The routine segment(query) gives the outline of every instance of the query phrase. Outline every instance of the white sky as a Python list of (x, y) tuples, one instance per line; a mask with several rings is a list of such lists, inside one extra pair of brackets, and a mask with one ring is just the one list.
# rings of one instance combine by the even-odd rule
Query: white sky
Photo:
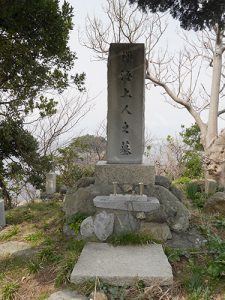
[[(91, 98), (96, 98), (92, 101), (96, 104), (90, 113), (80, 122), (73, 134), (76, 135), (80, 132), (83, 134), (87, 133), (91, 134), (94, 133), (100, 122), (106, 118), (107, 110), (107, 66), (105, 62), (97, 61), (93, 61), (94, 57), (94, 53), (83, 46), (80, 45), (78, 39), (78, 27), (84, 32), (85, 20), (88, 13), (90, 16), (97, 15), (104, 20), (104, 15), (101, 10), (101, 5), (104, 4), (105, 0), (68, 0), (74, 8), (74, 29), (71, 34), (70, 45), (71, 49), (77, 53), (78, 59), (75, 68), (76, 72), (85, 72), (87, 77), (86, 82), (86, 87)], [(154, 137), (159, 138), (169, 135), (174, 135), (181, 131), (181, 124), (188, 126), (195, 122), (185, 109), (179, 109), (175, 108), (166, 102), (160, 91), (163, 91), (158, 87), (156, 87), (146, 92), (145, 100), (146, 110), (145, 112), (146, 128)], [(173, 25), (169, 30), (168, 37), (170, 42), (173, 47), (176, 47), (176, 36), (174, 32), (177, 27)]]

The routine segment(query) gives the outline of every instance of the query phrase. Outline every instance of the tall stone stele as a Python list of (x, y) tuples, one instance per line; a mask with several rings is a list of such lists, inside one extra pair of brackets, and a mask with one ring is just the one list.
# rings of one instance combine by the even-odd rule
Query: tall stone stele
[(96, 183), (105, 184), (111, 184), (115, 181), (121, 184), (137, 184), (142, 181), (145, 184), (154, 184), (155, 177), (154, 172), (154, 166), (143, 162), (144, 144), (144, 137), (145, 85), (145, 51), (144, 44), (111, 44), (110, 47), (108, 61), (108, 103), (107, 126), (107, 161), (102, 161), (97, 164), (95, 173), (96, 179)]

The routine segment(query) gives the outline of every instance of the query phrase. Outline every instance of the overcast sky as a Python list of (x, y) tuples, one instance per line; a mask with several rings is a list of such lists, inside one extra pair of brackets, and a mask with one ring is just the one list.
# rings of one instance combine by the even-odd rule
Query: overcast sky
[[(105, 3), (105, 0), (68, 0), (74, 8), (74, 29), (71, 34), (70, 43), (71, 48), (77, 53), (78, 58), (75, 70), (79, 72), (85, 72), (87, 77), (86, 83), (86, 87), (91, 98), (95, 98), (93, 101), (95, 105), (92, 110), (79, 125), (73, 135), (77, 135), (82, 130), (82, 134), (87, 133), (94, 133), (99, 123), (106, 118), (107, 110), (107, 67), (106, 62), (94, 61), (94, 53), (83, 46), (79, 45), (78, 34), (78, 30), (85, 32), (85, 19), (88, 13), (91, 17), (94, 14), (104, 20), (104, 15), (102, 12), (101, 6)], [(193, 123), (193, 119), (185, 109), (179, 109), (175, 108), (165, 101), (164, 97), (161, 94), (162, 90), (158, 87), (153, 87), (150, 91), (146, 91), (145, 102), (146, 109), (145, 113), (146, 127), (153, 137), (160, 138), (169, 135), (174, 135), (180, 132), (182, 124), (189, 126)], [(169, 44), (177, 46), (176, 41), (177, 38), (175, 33), (176, 27), (173, 22), (168, 31)]]

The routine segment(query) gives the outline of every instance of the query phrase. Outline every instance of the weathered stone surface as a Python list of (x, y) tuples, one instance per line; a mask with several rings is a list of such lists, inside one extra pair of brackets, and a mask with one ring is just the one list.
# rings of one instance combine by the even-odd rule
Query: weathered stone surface
[(0, 199), (0, 228), (5, 226), (6, 224), (5, 216), (4, 201), (3, 199)]
[(160, 208), (162, 212), (165, 216), (166, 217), (166, 221), (170, 228), (176, 232), (185, 231), (188, 229), (189, 225), (190, 214), (188, 210), (171, 192), (167, 189), (162, 186), (155, 186), (154, 192), (154, 196), (159, 200), (160, 204)]
[(95, 184), (112, 184), (112, 182), (118, 182), (118, 184), (137, 184), (141, 182), (145, 184), (154, 184), (155, 180), (155, 173), (154, 166), (149, 164), (110, 164), (104, 161), (101, 161), (96, 164), (95, 169)]
[(89, 238), (93, 237), (94, 233), (94, 225), (93, 218), (90, 216), (88, 217), (84, 220), (83, 221), (80, 226), (80, 233), (83, 238)]
[[(144, 108), (145, 62), (145, 53), (144, 44), (128, 44), (118, 43), (110, 45), (108, 63), (108, 103), (107, 126), (107, 161), (110, 163), (120, 163), (118, 164), (128, 163), (135, 164), (142, 163), (144, 148)], [(123, 59), (127, 53), (129, 53), (129, 57)]]
[(90, 185), (90, 186), (82, 188), (77, 189), (75, 188), (68, 191), (65, 197), (64, 206), (63, 208), (65, 212), (67, 218), (72, 215), (77, 213), (80, 212), (84, 213), (88, 215), (92, 215), (94, 214), (96, 210), (93, 203), (93, 199), (97, 196), (100, 195), (100, 191), (97, 189), (95, 185)]
[(146, 214), (143, 212), (139, 212), (136, 214), (136, 218), (140, 220), (142, 220), (146, 219)]
[(205, 193), (209, 195), (215, 194), (216, 192), (216, 190), (218, 186), (216, 181), (212, 179), (206, 179), (205, 182)]
[(132, 232), (135, 232), (139, 227), (139, 221), (133, 216), (131, 212), (124, 211), (114, 210), (114, 218), (115, 216), (114, 225), (114, 233), (117, 234)]
[(169, 189), (171, 185), (171, 181), (166, 177), (164, 176), (156, 175), (155, 178), (155, 184), (158, 185), (162, 186), (168, 189)]
[(217, 192), (208, 199), (204, 207), (204, 210), (209, 213), (216, 213), (218, 212), (224, 215), (225, 215), (225, 192)]
[(72, 230), (68, 224), (64, 224), (63, 228), (63, 232), (66, 236), (75, 237), (76, 235), (74, 231), (75, 230)]
[(104, 243), (87, 243), (84, 248), (79, 259), (74, 268), (71, 275), (71, 282), (76, 283), (81, 283), (87, 280), (98, 278), (110, 284), (120, 285), (130, 285), (135, 284), (139, 280), (143, 280), (146, 285), (171, 285), (173, 282), (172, 270), (170, 265), (161, 245), (131, 246), (122, 246), (114, 247), (111, 245)]
[(0, 256), (14, 255), (17, 256), (28, 256), (34, 252), (31, 248), (30, 244), (24, 242), (16, 241), (10, 241), (2, 244), (0, 244)]
[(47, 300), (86, 300), (89, 299), (85, 297), (78, 294), (77, 293), (77, 292), (69, 290), (62, 290), (57, 292), (56, 292), (51, 295), (51, 296), (46, 299)]
[(136, 211), (148, 212), (153, 211), (159, 208), (159, 202), (156, 198), (152, 197), (150, 198), (145, 195), (139, 196), (141, 195), (123, 195), (117, 194), (119, 195), (112, 195), (112, 194), (109, 196), (99, 196), (95, 197), (93, 201), (95, 206), (98, 208), (112, 209), (117, 210)]
[(56, 174), (52, 172), (53, 173), (50, 173), (46, 174), (46, 193), (49, 194), (54, 194), (56, 191)]
[(174, 194), (175, 197), (182, 202), (184, 201), (185, 197), (183, 191), (173, 186), (171, 186), (170, 189), (171, 193)]
[(82, 187), (86, 187), (90, 185), (95, 183), (95, 178), (93, 177), (84, 177), (80, 178), (77, 182), (76, 181), (75, 188), (78, 189)]
[(172, 238), (172, 235), (169, 226), (165, 223), (159, 224), (161, 223), (145, 222), (141, 222), (140, 228), (139, 231), (141, 233), (148, 234), (153, 237), (153, 238), (158, 240), (165, 241)]
[(172, 239), (168, 240), (166, 243), (166, 245), (172, 248), (186, 249), (190, 249), (199, 248), (204, 245), (207, 241), (201, 234), (194, 229), (192, 229), (186, 232), (179, 232), (181, 233), (172, 232)]
[(96, 236), (100, 241), (104, 241), (113, 233), (114, 219), (114, 214), (108, 213), (107, 213), (104, 211), (95, 216), (94, 225), (94, 232)]
[(151, 212), (145, 213), (146, 217), (145, 221), (149, 222), (153, 222), (162, 223), (166, 222), (167, 217), (165, 212), (162, 208), (161, 206), (160, 208), (156, 210)]

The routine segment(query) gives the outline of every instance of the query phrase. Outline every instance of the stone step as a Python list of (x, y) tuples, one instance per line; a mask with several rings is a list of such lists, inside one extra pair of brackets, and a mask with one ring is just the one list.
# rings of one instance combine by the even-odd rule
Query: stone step
[(130, 211), (141, 212), (148, 212), (156, 210), (160, 207), (160, 204), (158, 199), (154, 197), (148, 197), (145, 195), (141, 196), (131, 195), (112, 195), (108, 196), (98, 196), (93, 199), (94, 206), (98, 208), (111, 209)]
[(97, 278), (101, 279), (105, 282), (114, 285), (133, 285), (139, 280), (143, 280), (146, 285), (150, 285), (155, 284), (163, 286), (164, 285), (172, 285), (173, 281), (172, 269), (165, 254), (161, 245), (156, 244), (141, 246), (119, 246), (115, 247), (106, 243), (87, 243), (84, 248), (71, 274), (71, 282), (76, 283), (82, 283), (88, 280), (95, 280)]

